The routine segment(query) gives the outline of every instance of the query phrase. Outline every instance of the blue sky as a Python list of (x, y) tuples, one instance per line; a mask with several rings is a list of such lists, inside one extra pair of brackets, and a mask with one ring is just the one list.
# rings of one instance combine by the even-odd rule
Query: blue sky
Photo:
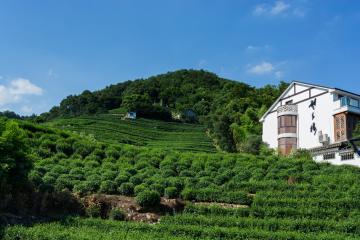
[(245, 82), (255, 86), (262, 86), (266, 84), (276, 84), (281, 80), (289, 81), (296, 80), (338, 87), (360, 93), (359, 75), (360, 67), (360, 1), (351, 0), (281, 0), (277, 1), (255, 0), (142, 0), (96, 0), (44, 0), (40, 1), (16, 0), (0, 0), (0, 110), (8, 109), (23, 114), (39, 113), (47, 111), (68, 95), (81, 93), (84, 89), (95, 90), (110, 84), (149, 76), (183, 68), (206, 69), (226, 78)]

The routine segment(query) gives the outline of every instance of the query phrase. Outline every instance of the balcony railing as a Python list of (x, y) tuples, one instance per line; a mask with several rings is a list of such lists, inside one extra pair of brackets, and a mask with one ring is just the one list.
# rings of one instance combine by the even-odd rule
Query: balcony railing
[(279, 106), (277, 109), (278, 116), (285, 115), (297, 115), (298, 111), (298, 106), (296, 105), (291, 104), (287, 105)]

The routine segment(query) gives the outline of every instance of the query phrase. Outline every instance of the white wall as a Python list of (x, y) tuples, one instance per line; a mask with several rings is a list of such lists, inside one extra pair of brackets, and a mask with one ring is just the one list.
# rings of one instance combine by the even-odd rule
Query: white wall
[[(331, 94), (327, 93), (318, 97), (316, 97), (316, 103), (315, 110), (309, 107), (311, 100), (315, 99), (314, 97), (298, 104), (298, 147), (307, 149), (310, 148), (318, 147), (322, 145), (319, 141), (319, 131), (322, 131), (323, 134), (327, 134), (330, 138), (330, 142), (333, 143), (334, 139), (333, 122), (333, 115), (332, 117), (333, 109), (333, 99)], [(310, 132), (310, 128), (313, 122), (314, 122), (317, 129), (317, 133)], [(312, 113), (314, 113), (315, 117), (312, 121)]]
[[(327, 93), (317, 97), (316, 96), (324, 92), (324, 90), (311, 89), (311, 96), (315, 96), (309, 99), (309, 92), (307, 91), (289, 98), (283, 100), (283, 104), (288, 101), (293, 100), (293, 103), (298, 104), (298, 133), (297, 131), (298, 139), (298, 148), (303, 148), (307, 149), (321, 146), (322, 145), (319, 141), (319, 130), (324, 134), (328, 134), (331, 143), (334, 143), (334, 126), (333, 115), (334, 105), (332, 93)], [(277, 111), (268, 114), (264, 119), (263, 126), (263, 134), (262, 138), (264, 142), (268, 143), (271, 148), (278, 148), (278, 135), (277, 131), (278, 127), (277, 118)], [(317, 133), (310, 132), (310, 128), (313, 122), (314, 122), (317, 129)], [(309, 107), (311, 100), (316, 99), (316, 103), (315, 110)], [(298, 91), (304, 90), (304, 88), (298, 89), (300, 86), (296, 86)], [(312, 119), (312, 112), (315, 116), (315, 120)], [(276, 110), (277, 106), (273, 109)], [(289, 92), (292, 92), (291, 88)]]
[(262, 138), (265, 143), (269, 144), (269, 147), (272, 148), (277, 148), (278, 146), (278, 138), (277, 140), (278, 134), (277, 112), (273, 112), (273, 113), (268, 114), (264, 120), (263, 125), (263, 131)]
[(354, 159), (350, 160), (341, 160), (341, 155), (340, 157), (339, 153), (335, 153), (335, 159), (327, 160), (323, 160), (323, 155), (318, 155), (313, 157), (313, 159), (317, 162), (321, 163), (325, 162), (330, 163), (334, 165), (350, 165), (360, 167), (360, 156), (355, 153), (354, 155)]

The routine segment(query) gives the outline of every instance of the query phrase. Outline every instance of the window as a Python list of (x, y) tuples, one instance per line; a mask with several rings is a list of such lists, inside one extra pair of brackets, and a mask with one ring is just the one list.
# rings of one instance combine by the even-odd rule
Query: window
[(289, 115), (285, 115), (278, 117), (278, 134), (287, 133), (296, 133), (297, 125), (297, 116)]
[(346, 115), (343, 113), (342, 113), (334, 116), (334, 121), (335, 141), (339, 142), (340, 141), (345, 141), (347, 136), (346, 135)]
[(354, 153), (348, 153), (341, 155), (341, 159), (342, 161), (347, 160), (353, 160), (354, 158)]
[(289, 105), (293, 104), (293, 100), (289, 100), (291, 101), (288, 101), (284, 104)]
[(360, 108), (360, 104), (358, 99), (356, 99), (348, 97), (341, 97), (340, 99), (342, 108), (344, 106), (349, 106), (353, 107)]
[(323, 160), (326, 160), (335, 159), (335, 153), (328, 153), (323, 155)]
[(359, 101), (356, 99), (350, 98), (349, 105), (353, 107), (359, 108)]

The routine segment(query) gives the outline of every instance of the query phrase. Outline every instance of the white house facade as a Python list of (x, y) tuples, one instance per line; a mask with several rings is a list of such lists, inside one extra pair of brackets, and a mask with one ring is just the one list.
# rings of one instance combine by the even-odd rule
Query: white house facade
[(352, 132), (360, 118), (360, 95), (336, 88), (332, 88), (313, 84), (310, 84), (294, 81), (289, 86), (268, 110), (260, 120), (263, 125), (263, 131), (262, 140), (272, 148), (276, 148), (281, 154), (286, 155), (297, 149), (308, 149), (313, 154), (314, 160), (330, 162), (334, 164), (348, 164), (360, 166), (360, 157), (357, 150), (355, 142), (352, 138)]

